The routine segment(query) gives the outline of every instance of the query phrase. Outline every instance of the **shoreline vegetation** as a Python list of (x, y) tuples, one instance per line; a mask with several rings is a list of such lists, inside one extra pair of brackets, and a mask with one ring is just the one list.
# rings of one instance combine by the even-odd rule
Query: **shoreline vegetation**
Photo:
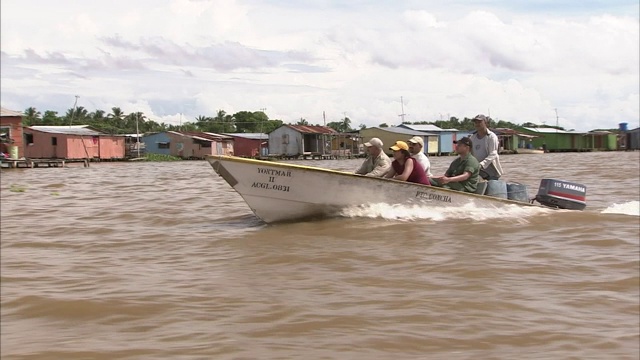
[(184, 160), (182, 158), (170, 155), (160, 154), (149, 153), (147, 154), (146, 154), (140, 158), (130, 159), (130, 161), (134, 161), (139, 160), (144, 161), (159, 162), (176, 161), (180, 161)]

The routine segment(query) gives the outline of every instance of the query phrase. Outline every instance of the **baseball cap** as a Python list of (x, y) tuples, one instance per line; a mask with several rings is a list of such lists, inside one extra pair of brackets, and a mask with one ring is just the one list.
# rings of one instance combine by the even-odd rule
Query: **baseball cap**
[(424, 147), (424, 141), (422, 137), (418, 136), (415, 136), (408, 140), (408, 142), (416, 144), (419, 144)]
[(452, 142), (455, 144), (462, 144), (466, 145), (470, 147), (472, 147), (472, 142), (470, 138), (468, 137), (464, 137), (459, 140)]
[(488, 118), (484, 115), (483, 114), (479, 114), (477, 115), (471, 120), (476, 121), (483, 121), (487, 122)]
[(406, 142), (402, 141), (396, 141), (396, 142), (392, 147), (391, 145), (390, 150), (396, 151), (403, 150), (408, 150), (408, 146)]
[(379, 138), (375, 138), (375, 137), (371, 139), (368, 142), (364, 143), (364, 146), (369, 147), (376, 147), (382, 149), (383, 147), (383, 143)]

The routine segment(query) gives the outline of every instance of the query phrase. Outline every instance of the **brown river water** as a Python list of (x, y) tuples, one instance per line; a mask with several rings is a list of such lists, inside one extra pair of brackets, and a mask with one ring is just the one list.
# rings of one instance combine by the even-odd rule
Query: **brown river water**
[[(88, 168), (71, 164), (68, 168), (5, 169), (1, 171), (1, 321), (0, 356), (4, 359), (635, 359), (640, 358), (640, 151), (502, 156), (506, 179), (526, 183), (533, 197), (541, 178), (557, 178), (587, 185), (587, 210), (578, 212), (516, 207), (499, 213), (467, 207), (454, 210), (379, 205), (365, 208), (355, 206), (327, 219), (267, 226), (255, 217), (243, 201), (205, 161), (106, 163), (94, 163)], [(301, 164), (353, 171), (362, 160), (297, 161)], [(435, 174), (442, 174), (454, 157), (431, 157)]]

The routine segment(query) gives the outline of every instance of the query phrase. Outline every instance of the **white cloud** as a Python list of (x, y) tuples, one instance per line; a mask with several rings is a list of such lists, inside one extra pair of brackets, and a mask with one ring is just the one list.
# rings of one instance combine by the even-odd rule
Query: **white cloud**
[[(407, 121), (433, 120), (448, 116), (467, 117), (490, 111), (493, 117), (514, 122), (555, 123), (555, 107), (559, 110), (561, 126), (581, 130), (616, 127), (619, 122), (629, 122), (633, 128), (640, 120), (640, 46), (638, 4), (630, 1), (533, 3), (524, 1), (484, 1), (482, 6), (461, 1), (444, 4), (434, 1), (382, 1), (372, 5), (361, 2), (307, 1), (299, 3), (228, 0), (149, 0), (101, 2), (89, 7), (74, 1), (2, 0), (1, 7), (2, 64), (1, 71), (2, 105), (19, 111), (33, 105), (40, 110), (56, 110), (62, 113), (72, 106), (75, 95), (81, 95), (79, 103), (89, 109), (119, 107), (128, 112), (141, 111), (154, 120), (175, 123), (193, 120), (197, 115), (213, 115), (219, 108), (229, 113), (266, 108), (268, 116), (289, 122), (303, 117), (312, 123), (322, 123), (323, 110), (330, 122), (349, 115), (354, 125), (399, 124), (403, 96)], [(27, 22), (21, 14), (30, 14)]]

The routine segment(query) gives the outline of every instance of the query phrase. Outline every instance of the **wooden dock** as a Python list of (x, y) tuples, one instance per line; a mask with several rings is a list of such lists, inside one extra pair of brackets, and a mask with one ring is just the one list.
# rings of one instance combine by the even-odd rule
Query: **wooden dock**
[(0, 167), (5, 168), (27, 168), (50, 167), (65, 167), (69, 163), (83, 163), (83, 167), (89, 167), (89, 159), (14, 159), (2, 158), (0, 161)]

